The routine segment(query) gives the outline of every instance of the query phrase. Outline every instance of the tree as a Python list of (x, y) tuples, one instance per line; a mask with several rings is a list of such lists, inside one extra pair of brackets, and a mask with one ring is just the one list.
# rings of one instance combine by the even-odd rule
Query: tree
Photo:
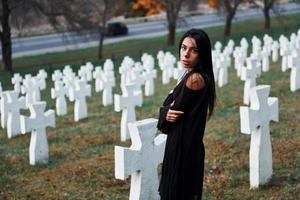
[(12, 50), (11, 31), (11, 22), (10, 22), (12, 17), (11, 15), (17, 14), (21, 7), (26, 7), (25, 4), (25, 0), (1, 0), (0, 9), (0, 20), (1, 24), (0, 37), (2, 50), (2, 54), (1, 67), (2, 68), (7, 71), (12, 71)]
[(148, 16), (159, 14), (160, 12), (165, 10), (164, 6), (162, 5), (160, 0), (138, 0), (132, 3), (132, 9), (135, 10), (145, 10), (145, 15)]
[(2, 31), (1, 29), (0, 34), (2, 49), (2, 63), (0, 64), (4, 65), (4, 69), (8, 71), (12, 71), (12, 60), (11, 56), (12, 52), (11, 37), (11, 28), (9, 22), (9, 18), (11, 13), (11, 9), (12, 9), (9, 4), (8, 0), (2, 0), (1, 15), (1, 21)]
[(165, 7), (166, 11), (167, 18), (168, 24), (168, 37), (167, 44), (171, 46), (172, 46), (176, 43), (175, 42), (176, 24), (178, 17), (179, 12), (182, 4), (183, 0), (161, 0), (162, 5)]
[(226, 18), (224, 30), (224, 35), (229, 36), (231, 33), (231, 27), (232, 21), (235, 15), (237, 9), (240, 4), (244, 0), (218, 0), (217, 5), (218, 10), (220, 11), (224, 11), (226, 14)]
[(261, 8), (263, 12), (265, 20), (264, 24), (264, 28), (266, 29), (270, 29), (271, 25), (270, 13), (270, 9), (272, 9), (277, 0), (263, 0), (263, 2), (256, 0), (250, 0), (249, 2)]

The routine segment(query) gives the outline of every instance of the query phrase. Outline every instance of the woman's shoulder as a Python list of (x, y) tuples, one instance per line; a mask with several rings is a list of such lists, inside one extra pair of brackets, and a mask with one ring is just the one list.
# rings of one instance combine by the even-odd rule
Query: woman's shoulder
[(186, 87), (192, 90), (196, 90), (194, 91), (200, 90), (204, 88), (206, 84), (204, 76), (201, 73), (197, 72), (192, 72), (194, 73), (190, 73), (187, 77), (185, 83)]

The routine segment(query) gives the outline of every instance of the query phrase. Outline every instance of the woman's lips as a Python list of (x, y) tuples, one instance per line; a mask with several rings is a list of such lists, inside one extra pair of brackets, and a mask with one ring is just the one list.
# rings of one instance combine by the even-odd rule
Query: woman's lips
[(183, 65), (189, 65), (191, 63), (188, 61), (183, 60), (181, 61)]

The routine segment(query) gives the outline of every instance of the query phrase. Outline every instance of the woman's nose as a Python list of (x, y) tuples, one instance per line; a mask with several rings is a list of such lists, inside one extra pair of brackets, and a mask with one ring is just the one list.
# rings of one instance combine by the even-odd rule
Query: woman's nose
[(187, 59), (189, 56), (189, 51), (185, 51), (184, 55)]

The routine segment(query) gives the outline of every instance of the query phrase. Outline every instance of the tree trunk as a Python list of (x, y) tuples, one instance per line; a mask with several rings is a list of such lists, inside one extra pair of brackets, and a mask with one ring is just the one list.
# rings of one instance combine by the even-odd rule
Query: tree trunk
[(226, 17), (226, 21), (224, 29), (224, 34), (225, 36), (229, 36), (231, 33), (231, 28), (232, 20), (234, 16), (234, 12), (230, 13), (228, 13)]
[(271, 25), (270, 17), (269, 12), (269, 8), (264, 8), (263, 10), (265, 19), (264, 26), (265, 29), (270, 29)]
[(103, 30), (100, 30), (99, 33), (99, 40), (98, 53), (98, 57), (100, 60), (103, 56), (103, 48), (104, 34)]
[(2, 53), (2, 65), (4, 65), (4, 69), (7, 71), (12, 71), (12, 48), (11, 35), (11, 31), (9, 23), (10, 9), (8, 4), (8, 0), (2, 0), (2, 4), (3, 12), (1, 17), (2, 29), (1, 37)]
[(174, 46), (175, 42), (175, 36), (176, 26), (176, 22), (169, 22), (168, 27), (168, 32), (169, 30), (168, 37), (168, 46)]

